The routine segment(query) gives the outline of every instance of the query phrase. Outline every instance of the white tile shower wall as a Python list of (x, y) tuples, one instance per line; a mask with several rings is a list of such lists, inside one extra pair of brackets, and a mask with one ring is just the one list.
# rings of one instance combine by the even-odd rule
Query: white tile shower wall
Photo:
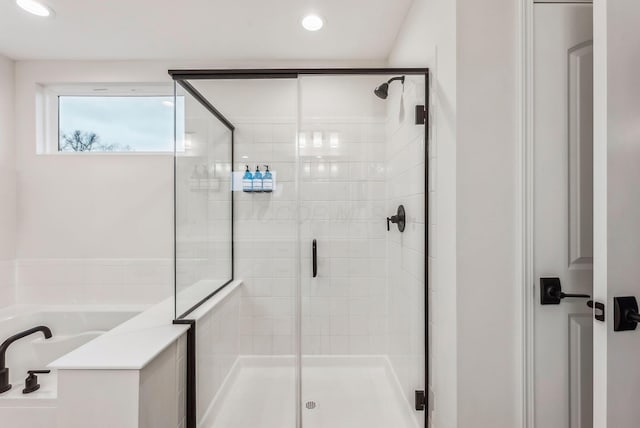
[(236, 276), (244, 281), (240, 306), (240, 350), (242, 354), (277, 355), (294, 353), (294, 340), (297, 257), (297, 197), (295, 185), (296, 157), (296, 125), (294, 120), (281, 118), (256, 118), (236, 121), (235, 170), (243, 170), (247, 163), (253, 171), (258, 164), (264, 172), (264, 165), (269, 165), (270, 169), (277, 172), (276, 190), (272, 193), (235, 193), (235, 246)]
[(199, 425), (203, 424), (208, 414), (214, 406), (217, 396), (237, 361), (240, 354), (240, 328), (239, 324), (241, 295), (239, 289), (235, 289), (212, 309), (196, 320), (197, 366), (197, 410), (198, 414), (197, 419)]
[[(241, 353), (246, 354), (293, 354), (295, 340), (295, 305), (298, 288), (302, 294), (302, 347), (305, 354), (380, 354), (386, 350), (385, 257), (385, 124), (384, 104), (371, 95), (371, 88), (379, 83), (376, 78), (343, 78), (329, 77), (300, 80), (302, 95), (300, 134), (297, 148), (296, 85), (291, 83), (269, 82), (247, 88), (240, 84), (227, 94), (218, 86), (210, 95), (236, 126), (235, 155), (235, 170), (243, 170), (246, 163), (254, 170), (257, 165), (269, 164), (277, 173), (277, 190), (272, 194), (248, 194), (237, 191), (235, 207), (236, 276), (245, 281), (241, 305)], [(311, 280), (311, 243), (314, 238), (319, 242), (319, 277)], [(261, 108), (241, 102), (243, 94), (255, 99)], [(299, 194), (296, 190), (296, 173), (300, 173)], [(300, 241), (298, 245), (298, 215), (300, 222)], [(300, 283), (296, 280), (300, 268)]]
[[(385, 241), (384, 122), (317, 122), (310, 126), (309, 132), (322, 132), (325, 148), (309, 146), (299, 148), (301, 181), (300, 196), (301, 245), (302, 338), (303, 354), (380, 354), (386, 351)], [(281, 355), (294, 353), (295, 301), (296, 294), (298, 206), (295, 184), (296, 164), (296, 123), (279, 120), (267, 121), (268, 120), (235, 122), (237, 129), (235, 152), (236, 170), (242, 169), (245, 163), (252, 166), (268, 164), (278, 174), (277, 190), (272, 194), (258, 194), (236, 193), (235, 214), (236, 276), (244, 280), (240, 313), (241, 354)], [(311, 280), (311, 241), (314, 237), (318, 242), (320, 253), (318, 278)]]
[(424, 388), (425, 368), (425, 317), (425, 288), (424, 277), (426, 260), (424, 243), (425, 231), (425, 151), (424, 126), (416, 126), (411, 115), (402, 112), (413, 112), (413, 105), (424, 104), (424, 78), (407, 78), (402, 98), (397, 87), (393, 89), (388, 100), (387, 148), (387, 193), (386, 210), (390, 213), (394, 212), (400, 204), (404, 205), (407, 217), (407, 226), (402, 234), (395, 227), (386, 235), (388, 276), (387, 283), (389, 333), (388, 354), (393, 368), (407, 400), (412, 405), (414, 391)]
[(173, 293), (173, 259), (30, 259), (16, 261), (16, 280), (19, 285), (16, 289), (16, 302), (21, 303), (76, 304), (151, 304), (159, 302)]
[[(300, 211), (302, 254), (301, 288), (302, 298), (302, 354), (382, 354), (386, 352), (387, 312), (385, 283), (386, 271), (385, 217), (386, 213), (384, 117), (351, 118), (337, 122), (304, 121), (301, 133), (310, 135), (310, 142), (300, 149), (301, 174)], [(317, 239), (318, 251), (318, 277), (311, 278), (311, 241)], [(321, 132), (323, 141), (320, 145), (313, 133)]]
[[(300, 166), (300, 184), (302, 331), (302, 353), (307, 354), (384, 354), (386, 350), (387, 331), (386, 278), (386, 233), (385, 138), (386, 102), (375, 97), (372, 92), (384, 77), (377, 76), (308, 76), (299, 79), (300, 97), (300, 122), (301, 138), (299, 142)], [(318, 277), (311, 278), (311, 241), (317, 239), (318, 251)]]

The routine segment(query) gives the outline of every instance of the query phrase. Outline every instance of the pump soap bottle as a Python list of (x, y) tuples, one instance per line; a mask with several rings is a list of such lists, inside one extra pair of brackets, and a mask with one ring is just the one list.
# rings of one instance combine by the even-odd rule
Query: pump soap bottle
[(244, 192), (252, 192), (253, 190), (253, 177), (249, 169), (248, 165), (246, 165), (246, 170), (243, 176), (242, 185), (242, 187)]
[(273, 181), (272, 174), (269, 170), (269, 166), (265, 164), (266, 170), (263, 177), (263, 191), (266, 192), (272, 192), (273, 190)]
[(263, 190), (263, 178), (262, 174), (259, 169), (259, 166), (256, 166), (256, 170), (253, 175), (253, 192), (262, 192)]

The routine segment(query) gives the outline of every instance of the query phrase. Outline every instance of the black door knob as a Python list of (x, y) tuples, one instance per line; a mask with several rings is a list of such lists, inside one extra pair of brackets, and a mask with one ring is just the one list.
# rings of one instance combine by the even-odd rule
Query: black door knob
[(566, 293), (562, 292), (560, 279), (556, 277), (550, 277), (546, 278), (540, 278), (540, 297), (542, 305), (560, 304), (561, 300), (565, 298), (590, 298), (591, 296), (587, 294)]

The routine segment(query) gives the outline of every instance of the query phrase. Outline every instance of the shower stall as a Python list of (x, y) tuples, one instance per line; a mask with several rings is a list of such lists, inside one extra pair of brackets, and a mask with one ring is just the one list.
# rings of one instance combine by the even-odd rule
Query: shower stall
[[(428, 427), (427, 393), (429, 389), (428, 222), (428, 69), (173, 70), (176, 110), (184, 109), (184, 123), (175, 126), (175, 322), (192, 324), (188, 349), (186, 398), (187, 426), (211, 428), (252, 427), (261, 428)], [(218, 302), (206, 316), (194, 322), (194, 314), (213, 299)]]

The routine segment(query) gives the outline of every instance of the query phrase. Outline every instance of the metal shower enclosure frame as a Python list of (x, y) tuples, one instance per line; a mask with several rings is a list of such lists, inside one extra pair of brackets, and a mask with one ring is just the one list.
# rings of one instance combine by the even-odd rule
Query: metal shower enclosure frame
[[(233, 163), (233, 135), (234, 125), (190, 84), (188, 80), (253, 79), (296, 79), (300, 76), (308, 76), (386, 75), (395, 74), (404, 75), (423, 76), (425, 80), (425, 106), (416, 106), (416, 125), (424, 125), (425, 161), (424, 187), (425, 191), (424, 205), (425, 215), (424, 246), (425, 250), (424, 271), (424, 302), (425, 314), (424, 318), (425, 346), (425, 394), (421, 396), (416, 391), (416, 410), (425, 410), (424, 427), (429, 427), (429, 385), (430, 379), (429, 368), (429, 274), (428, 270), (429, 244), (429, 162), (430, 134), (429, 107), (430, 103), (429, 92), (430, 76), (428, 68), (284, 68), (282, 69), (173, 69), (167, 71), (171, 78), (195, 98), (228, 128), (232, 131), (232, 165)], [(195, 428), (197, 424), (196, 403), (196, 372), (195, 367), (196, 359), (195, 334), (196, 322), (186, 318), (190, 313), (234, 280), (234, 263), (233, 198), (231, 198), (231, 246), (232, 278), (181, 315), (176, 317), (174, 323), (191, 325), (187, 337), (187, 378), (186, 393), (187, 397), (186, 420), (186, 428)]]

